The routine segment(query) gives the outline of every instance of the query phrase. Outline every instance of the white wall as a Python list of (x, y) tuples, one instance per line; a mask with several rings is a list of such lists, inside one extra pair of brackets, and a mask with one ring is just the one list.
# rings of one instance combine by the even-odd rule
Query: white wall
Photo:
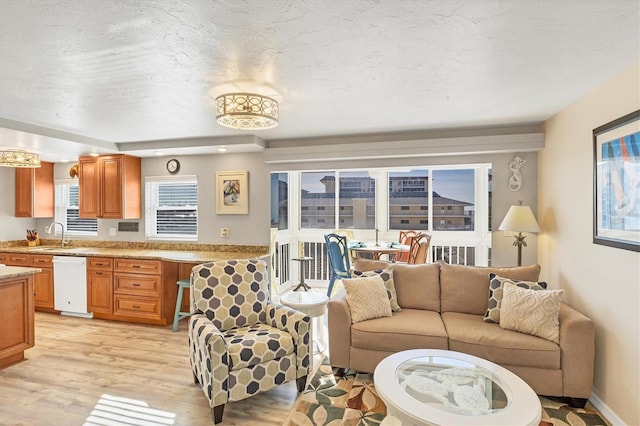
[(0, 167), (0, 241), (13, 240), (18, 240), (22, 239), (26, 241), (26, 230), (36, 228), (36, 220), (29, 218), (17, 218), (14, 216), (15, 212), (15, 169), (7, 167)]
[(538, 239), (538, 258), (542, 268), (542, 277), (551, 287), (565, 289), (565, 301), (594, 320), (596, 332), (596, 358), (594, 392), (625, 424), (640, 425), (640, 407), (638, 396), (640, 382), (640, 253), (592, 244), (593, 194), (593, 151), (592, 130), (597, 127), (640, 108), (640, 64), (636, 64), (546, 122), (546, 148), (538, 154), (538, 211), (542, 232)]

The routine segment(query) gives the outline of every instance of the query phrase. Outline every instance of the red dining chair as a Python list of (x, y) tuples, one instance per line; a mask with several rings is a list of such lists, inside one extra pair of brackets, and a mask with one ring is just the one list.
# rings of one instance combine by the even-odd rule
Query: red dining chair
[[(399, 231), (399, 238), (398, 242), (403, 245), (408, 245), (409, 247), (411, 243), (410, 238), (418, 236), (422, 234), (421, 232), (412, 230), (406, 231)], [(400, 252), (396, 254), (395, 261), (398, 262), (404, 262), (404, 263), (408, 262), (409, 256), (409, 252)]]

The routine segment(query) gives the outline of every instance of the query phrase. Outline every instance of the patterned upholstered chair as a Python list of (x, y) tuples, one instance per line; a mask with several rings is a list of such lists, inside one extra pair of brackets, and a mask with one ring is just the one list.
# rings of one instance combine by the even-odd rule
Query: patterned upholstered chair
[(298, 391), (303, 391), (310, 368), (310, 343), (309, 338), (310, 318), (301, 312), (267, 301), (267, 264), (261, 260), (231, 260), (206, 263), (193, 267), (191, 275), (191, 316), (189, 322), (190, 363), (196, 384), (200, 384), (211, 406), (214, 423), (222, 421), (224, 406), (227, 402), (238, 401), (286, 382), (296, 379)]

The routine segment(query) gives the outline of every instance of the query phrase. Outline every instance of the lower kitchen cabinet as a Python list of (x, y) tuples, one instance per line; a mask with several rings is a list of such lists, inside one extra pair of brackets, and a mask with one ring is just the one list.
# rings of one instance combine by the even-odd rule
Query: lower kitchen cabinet
[(54, 312), (54, 282), (52, 256), (50, 255), (29, 255), (29, 266), (40, 268), (41, 272), (34, 274), (34, 302), (36, 310), (41, 311)]
[(107, 317), (113, 314), (113, 259), (101, 257), (89, 257), (87, 260), (87, 283), (88, 305), (88, 312), (93, 312), (94, 317), (99, 318)]

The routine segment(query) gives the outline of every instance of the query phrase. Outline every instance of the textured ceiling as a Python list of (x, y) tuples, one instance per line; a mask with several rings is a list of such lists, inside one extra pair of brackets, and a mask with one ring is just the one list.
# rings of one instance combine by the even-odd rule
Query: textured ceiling
[[(126, 145), (144, 147), (150, 156), (155, 146), (180, 147), (186, 139), (205, 141), (199, 145), (219, 145), (248, 133), (227, 129), (216, 124), (213, 98), (222, 92), (253, 90), (280, 99), (280, 126), (254, 134), (265, 140), (274, 139), (537, 123), (545, 120), (640, 59), (640, 2), (633, 0), (537, 0), (410, 1), (406, 0), (172, 0), (0, 0), (0, 127), (0, 145), (33, 147), (44, 152), (47, 145), (67, 147), (70, 153), (88, 148), (126, 150)], [(31, 138), (35, 133), (55, 139)], [(170, 143), (149, 142), (169, 139)], [(78, 142), (66, 145), (62, 140)]]

